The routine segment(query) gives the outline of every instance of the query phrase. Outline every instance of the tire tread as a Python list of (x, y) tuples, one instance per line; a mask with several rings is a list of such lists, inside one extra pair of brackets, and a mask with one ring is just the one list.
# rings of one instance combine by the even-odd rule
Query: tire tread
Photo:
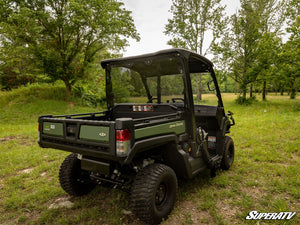
[(175, 202), (176, 195), (177, 191), (177, 179), (175, 174), (173, 170), (169, 167), (163, 164), (152, 164), (147, 166), (142, 170), (138, 173), (133, 183), (131, 195), (132, 202), (133, 208), (134, 213), (143, 221), (147, 223), (154, 224), (159, 223), (163, 219), (156, 215), (155, 211), (152, 206), (152, 200), (151, 196), (153, 195), (153, 190), (157, 184), (157, 182), (163, 174), (167, 174), (171, 176), (175, 177), (176, 183), (175, 198), (172, 200), (170, 209), (168, 209), (166, 215), (162, 216), (164, 218), (169, 214), (172, 209)]

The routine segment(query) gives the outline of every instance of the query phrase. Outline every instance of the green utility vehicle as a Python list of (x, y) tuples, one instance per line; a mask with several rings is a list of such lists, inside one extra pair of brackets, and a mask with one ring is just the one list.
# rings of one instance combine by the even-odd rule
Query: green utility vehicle
[[(108, 187), (121, 189), (131, 193), (132, 208), (135, 214), (142, 220), (148, 223), (159, 223), (162, 219), (167, 217), (173, 208), (176, 198), (178, 177), (191, 179), (205, 169), (210, 169), (213, 177), (217, 169), (229, 170), (234, 160), (234, 144), (232, 139), (226, 135), (234, 124), (231, 112), (225, 113), (220, 91), (213, 68), (213, 64), (206, 58), (193, 52), (182, 49), (170, 49), (148, 54), (132, 57), (105, 60), (100, 63), (106, 72), (106, 98), (108, 110), (103, 112), (60, 116), (46, 115), (39, 117), (39, 146), (46, 148), (54, 148), (71, 152), (62, 163), (59, 173), (60, 184), (65, 191), (71, 195), (76, 196), (87, 194), (98, 184)], [(199, 100), (201, 91), (203, 99)]]

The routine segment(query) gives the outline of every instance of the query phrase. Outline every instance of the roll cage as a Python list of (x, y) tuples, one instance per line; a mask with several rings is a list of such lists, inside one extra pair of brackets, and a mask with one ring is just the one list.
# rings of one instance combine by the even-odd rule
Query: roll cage
[(111, 69), (115, 66), (119, 66), (133, 70), (141, 74), (141, 78), (148, 98), (148, 102), (152, 102), (153, 97), (150, 92), (146, 79), (148, 77), (157, 77), (157, 102), (161, 104), (161, 76), (182, 73), (184, 84), (184, 104), (186, 108), (193, 109), (194, 107), (193, 97), (191, 83), (190, 73), (210, 73), (215, 87), (216, 95), (218, 99), (218, 107), (224, 108), (219, 88), (213, 68), (212, 62), (206, 58), (200, 55), (188, 50), (177, 48), (164, 50), (153, 53), (130, 57), (126, 57), (122, 58), (103, 60), (100, 65), (106, 70), (106, 92), (108, 109), (112, 108), (114, 103), (113, 100), (113, 95), (111, 77)]

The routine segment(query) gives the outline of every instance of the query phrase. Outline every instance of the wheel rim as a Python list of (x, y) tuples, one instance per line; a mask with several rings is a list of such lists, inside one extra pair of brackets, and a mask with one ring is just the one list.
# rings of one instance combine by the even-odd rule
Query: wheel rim
[(77, 183), (83, 185), (87, 185), (91, 183), (91, 181), (89, 177), (89, 173), (86, 171), (77, 171), (76, 180)]
[(157, 207), (158, 207), (162, 206), (165, 201), (165, 200), (167, 196), (167, 188), (165, 184), (164, 183), (160, 183), (160, 184), (156, 192), (155, 199), (155, 203)]

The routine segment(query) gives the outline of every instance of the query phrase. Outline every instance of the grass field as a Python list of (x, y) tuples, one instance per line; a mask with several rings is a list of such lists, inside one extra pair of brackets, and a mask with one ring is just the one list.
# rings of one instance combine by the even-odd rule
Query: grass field
[[(191, 181), (180, 180), (178, 197), (174, 209), (168, 219), (161, 224), (254, 224), (275, 223), (268, 221), (246, 221), (245, 217), (251, 211), (255, 210), (261, 212), (281, 212), (290, 211), (297, 212), (296, 216), (290, 221), (276, 221), (275, 224), (300, 224), (300, 99), (299, 94), (295, 100), (291, 100), (286, 96), (268, 95), (265, 102), (259, 101), (250, 106), (242, 106), (234, 104), (235, 94), (223, 94), (225, 108), (235, 113), (236, 126), (232, 127), (231, 136), (235, 142), (236, 153), (234, 165), (229, 171), (220, 171), (215, 178), (209, 178), (209, 171), (204, 172)], [(87, 196), (71, 198), (60, 188), (58, 178), (58, 171), (61, 163), (68, 153), (51, 149), (41, 149), (37, 144), (37, 120), (39, 115), (46, 114), (64, 114), (96, 111), (101, 110), (79, 106), (77, 99), (70, 99), (65, 96), (63, 88), (47, 86), (40, 87), (36, 86), (8, 92), (0, 92), (0, 220), (0, 224), (142, 224), (129, 212), (128, 195), (118, 190), (109, 190), (99, 187)], [(50, 205), (67, 197), (74, 204), (72, 208), (49, 209)]]

